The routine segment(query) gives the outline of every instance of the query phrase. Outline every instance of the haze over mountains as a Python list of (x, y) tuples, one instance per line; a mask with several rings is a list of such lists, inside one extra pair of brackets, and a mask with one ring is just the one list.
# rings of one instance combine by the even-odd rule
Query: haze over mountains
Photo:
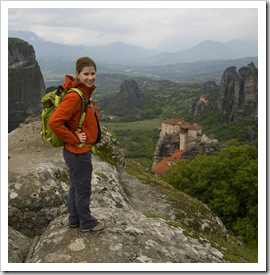
[(88, 47), (84, 45), (80, 46), (71, 46), (44, 40), (32, 32), (18, 31), (9, 31), (9, 37), (15, 37), (20, 38), (26, 41), (34, 47), (36, 54), (38, 60), (65, 59), (67, 58), (71, 61), (79, 56), (88, 55), (99, 62), (107, 64), (120, 64), (149, 65), (160, 65), (195, 62), (204, 60), (227, 59), (232, 59), (248, 57), (258, 57), (258, 50), (257, 43), (253, 41), (234, 40), (226, 43), (221, 43), (217, 41), (205, 40), (191, 48), (177, 52), (164, 52), (160, 53), (154, 50), (126, 44), (118, 42), (104, 46), (94, 47)]
[(34, 47), (36, 54), (38, 59), (64, 59), (68, 58), (70, 61), (72, 58), (76, 59), (80, 56), (87, 55), (100, 62), (109, 63), (119, 63), (149, 56), (158, 53), (147, 49), (135, 46), (122, 43), (114, 43), (109, 45), (97, 47), (87, 47), (86, 45), (76, 46), (72, 46), (43, 40), (43, 39), (32, 32), (18, 31), (9, 31), (9, 37), (15, 37), (20, 38), (26, 41)]
[(224, 70), (230, 66), (236, 66), (238, 69), (252, 62), (258, 67), (258, 50), (257, 43), (250, 41), (246, 41), (240, 40), (223, 43), (216, 41), (205, 40), (191, 48), (177, 52), (158, 52), (153, 50), (118, 42), (104, 46), (94, 47), (88, 47), (84, 45), (78, 46), (73, 46), (46, 41), (32, 32), (20, 31), (9, 31), (9, 37), (19, 38), (29, 43), (34, 48), (37, 60), (43, 75), (46, 87), (62, 83), (66, 74), (74, 75), (74, 64), (77, 59), (82, 56), (89, 56), (93, 58), (98, 65), (98, 84), (104, 86), (103, 80), (114, 73), (113, 78), (118, 84), (119, 88), (122, 82), (120, 84), (116, 80), (125, 77), (144, 77), (156, 80), (161, 79), (184, 83), (204, 82), (209, 80), (219, 82)]
[(165, 52), (145, 59), (145, 64), (149, 64), (150, 62), (153, 64), (160, 65), (180, 63), (187, 63), (205, 60), (228, 59), (232, 59), (248, 57), (253, 57), (258, 55), (257, 45), (254, 44), (250, 41), (236, 40), (225, 43), (221, 43), (217, 41), (205, 40), (191, 48), (181, 51), (173, 53)]

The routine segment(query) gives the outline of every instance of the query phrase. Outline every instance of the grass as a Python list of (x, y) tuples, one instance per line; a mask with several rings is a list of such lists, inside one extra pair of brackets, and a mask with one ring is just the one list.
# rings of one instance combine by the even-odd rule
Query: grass
[(138, 121), (128, 122), (102, 122), (103, 125), (113, 130), (133, 131), (142, 130), (150, 130), (157, 129), (161, 127), (161, 119), (151, 119), (147, 120)]
[(146, 168), (151, 169), (152, 165), (154, 152), (159, 136), (159, 129), (161, 126), (161, 119), (150, 119), (148, 120), (137, 121), (131, 122), (102, 122), (102, 124), (112, 131), (116, 137), (119, 143), (119, 146), (124, 149), (126, 159), (134, 159)]

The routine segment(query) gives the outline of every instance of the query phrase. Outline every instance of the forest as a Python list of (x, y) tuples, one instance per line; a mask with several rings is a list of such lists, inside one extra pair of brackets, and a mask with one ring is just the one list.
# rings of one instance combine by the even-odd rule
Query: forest
[(252, 247), (256, 247), (258, 235), (258, 158), (256, 145), (241, 145), (237, 140), (231, 140), (226, 148), (209, 156), (203, 155), (197, 155), (193, 160), (180, 160), (170, 167), (165, 176), (166, 181), (178, 189), (200, 200), (209, 206), (221, 219), (227, 228), (242, 239), (245, 243)]

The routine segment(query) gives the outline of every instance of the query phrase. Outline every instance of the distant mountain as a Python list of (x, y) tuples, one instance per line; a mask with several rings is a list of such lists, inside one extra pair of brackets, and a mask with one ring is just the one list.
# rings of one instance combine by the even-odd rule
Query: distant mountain
[(257, 44), (251, 41), (234, 40), (223, 44), (219, 42), (207, 40), (202, 42), (187, 50), (172, 53), (166, 52), (158, 54), (151, 50), (135, 46), (122, 43), (115, 43), (100, 47), (72, 46), (46, 41), (32, 32), (18, 31), (9, 31), (9, 37), (15, 37), (23, 39), (34, 47), (36, 58), (41, 69), (46, 85), (50, 86), (56, 83), (63, 82), (63, 78), (65, 74), (74, 74), (74, 63), (77, 58), (84, 55), (90, 56), (95, 60), (98, 65), (98, 74), (119, 74), (134, 77), (148, 77), (154, 79), (166, 79), (181, 82), (200, 82), (210, 80), (215, 81), (219, 81), (223, 71), (230, 66), (240, 67), (251, 62), (257, 66), (258, 53)]
[(121, 63), (132, 60), (143, 58), (158, 53), (155, 51), (132, 45), (125, 44), (120, 42), (114, 43), (104, 46), (92, 47), (88, 47), (84, 45), (80, 46), (71, 46), (63, 44), (46, 41), (38, 36), (34, 32), (18, 31), (9, 31), (9, 37), (14, 37), (19, 38), (24, 40), (33, 46), (35, 50), (36, 54), (38, 60), (64, 60), (68, 59), (70, 61), (75, 60), (79, 57), (85, 55), (91, 56), (94, 60), (98, 62), (111, 63)]
[(252, 44), (250, 43), (251, 47), (247, 42), (242, 40), (232, 41), (224, 44), (216, 41), (206, 40), (202, 42), (189, 49), (177, 52), (172, 53), (166, 52), (138, 61), (142, 64), (149, 65), (161, 65), (181, 63), (187, 63), (199, 61), (212, 60), (220, 60), (235, 59), (253, 56), (254, 57), (258, 56), (257, 48)]
[(232, 40), (224, 44), (227, 46), (242, 54), (242, 55), (246, 57), (249, 56), (249, 57), (254, 56), (258, 56), (258, 45), (257, 41), (249, 40), (250, 41), (236, 40)]
[(75, 61), (79, 56), (86, 55), (90, 55), (97, 63), (112, 64), (153, 65), (161, 65), (183, 63), (187, 63), (205, 60), (212, 60), (221, 59), (226, 60), (247, 57), (254, 57), (258, 56), (258, 49), (257, 44), (251, 41), (235, 40), (225, 43), (209, 40), (205, 40), (191, 48), (181, 51), (172, 53), (168, 52), (159, 53), (155, 51), (132, 45), (125, 44), (119, 42), (97, 47), (77, 46), (72, 46), (46, 41), (35, 34), (36, 33), (21, 31), (9, 31), (9, 37), (15, 37), (20, 38), (26, 41), (34, 47), (36, 54), (37, 60), (50, 60)]
[(39, 60), (45, 59), (46, 60), (65, 60), (67, 57), (70, 62), (70, 59), (76, 59), (80, 54), (80, 56), (89, 54), (89, 50), (82, 47), (65, 45), (63, 44), (46, 41), (38, 36), (34, 33), (33, 32), (19, 31), (9, 31), (8, 36), (10, 37), (14, 37), (22, 39), (27, 42), (34, 47), (35, 52), (36, 54), (36, 58)]
[(93, 47), (89, 48), (91, 55), (101, 62), (110, 63), (114, 63), (118, 64), (121, 63), (132, 62), (135, 60), (151, 56), (158, 53), (157, 51), (150, 49), (146, 49), (142, 47), (127, 44), (119, 42), (115, 42), (104, 46)]

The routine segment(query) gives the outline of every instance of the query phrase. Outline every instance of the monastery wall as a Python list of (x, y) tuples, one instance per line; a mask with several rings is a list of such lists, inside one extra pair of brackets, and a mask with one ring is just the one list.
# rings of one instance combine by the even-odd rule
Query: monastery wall
[(179, 135), (179, 149), (184, 150), (186, 150), (192, 147), (194, 143), (198, 140), (199, 136), (201, 136), (202, 132), (202, 127), (198, 125), (190, 125), (186, 122), (180, 119), (179, 120), (173, 119), (169, 119), (171, 120), (165, 120), (162, 122), (161, 129), (160, 137), (162, 138), (166, 135), (180, 134)]

